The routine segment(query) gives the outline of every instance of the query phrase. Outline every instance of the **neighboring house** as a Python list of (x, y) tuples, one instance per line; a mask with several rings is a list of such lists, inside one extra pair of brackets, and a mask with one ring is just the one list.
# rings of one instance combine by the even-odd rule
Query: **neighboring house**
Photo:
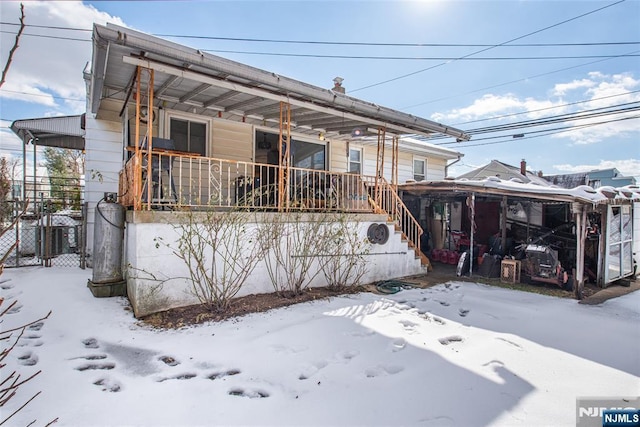
[(617, 187), (622, 187), (630, 185), (635, 185), (636, 181), (634, 177), (627, 177), (623, 175), (615, 168), (608, 168), (610, 169), (594, 170), (587, 172), (544, 176), (544, 179), (553, 184), (565, 188), (574, 188), (580, 185), (587, 185), (595, 189), (606, 186)]
[[(127, 276), (127, 293), (137, 316), (174, 307), (198, 303), (187, 281), (174, 280), (165, 288), (130, 271), (159, 273), (171, 277), (186, 276), (185, 267), (172, 251), (158, 248), (157, 240), (176, 242), (176, 225), (196, 217), (196, 212), (237, 210), (252, 218), (251, 227), (273, 222), (293, 211), (323, 214), (347, 214), (363, 239), (372, 233), (378, 241), (364, 255), (367, 261), (364, 283), (423, 272), (428, 260), (417, 247), (422, 230), (399, 198), (394, 186), (402, 182), (444, 178), (450, 160), (458, 160), (463, 154), (417, 140), (440, 133), (462, 141), (470, 138), (463, 131), (345, 95), (341, 77), (334, 79), (333, 89), (317, 87), (122, 27), (95, 25), (93, 35), (94, 46), (91, 67), (85, 70), (88, 94), (86, 119), (83, 123), (86, 173), (85, 199), (88, 203), (88, 249), (95, 240), (104, 243), (103, 236), (92, 236), (97, 204), (117, 193), (118, 202), (127, 208), (123, 260)], [(262, 264), (247, 279), (238, 295), (273, 291)], [(291, 257), (307, 256), (292, 252)]]
[(28, 170), (25, 176), (21, 167), (15, 167), (11, 181), (11, 191), (9, 195), (9, 200), (23, 200), (25, 197), (31, 200), (39, 200), (41, 197), (46, 200), (50, 198), (51, 192), (51, 187), (49, 175), (46, 167), (38, 166), (35, 171), (35, 180), (33, 170)]
[(502, 180), (519, 180), (524, 183), (532, 183), (545, 186), (549, 186), (550, 184), (538, 174), (527, 171), (526, 166), (526, 162), (523, 158), (519, 168), (515, 167), (497, 160), (493, 160), (488, 164), (469, 172), (459, 176), (455, 179), (469, 179), (471, 180), (484, 179), (492, 176), (500, 178)]

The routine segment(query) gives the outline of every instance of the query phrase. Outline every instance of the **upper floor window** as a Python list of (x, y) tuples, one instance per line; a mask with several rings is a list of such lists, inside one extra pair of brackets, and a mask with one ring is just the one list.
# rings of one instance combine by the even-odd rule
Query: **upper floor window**
[(425, 180), (426, 176), (426, 160), (424, 159), (419, 159), (415, 158), (413, 161), (413, 176), (415, 181), (421, 181)]
[(353, 173), (362, 174), (362, 149), (358, 148), (349, 148), (349, 164), (348, 171)]
[(207, 138), (207, 124), (205, 123), (171, 117), (170, 119), (169, 138), (173, 140), (175, 146), (175, 150), (180, 151), (198, 154), (202, 156), (206, 156)]

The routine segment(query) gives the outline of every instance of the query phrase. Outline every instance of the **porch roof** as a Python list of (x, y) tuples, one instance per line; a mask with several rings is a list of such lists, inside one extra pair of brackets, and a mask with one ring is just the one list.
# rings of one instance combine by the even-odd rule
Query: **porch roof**
[(608, 187), (601, 187), (597, 189), (584, 185), (569, 189), (553, 186), (546, 187), (536, 184), (502, 180), (496, 177), (490, 177), (482, 180), (471, 180), (461, 179), (455, 180), (425, 181), (400, 184), (398, 189), (417, 196), (422, 196), (431, 194), (451, 198), (457, 195), (473, 193), (500, 196), (523, 198), (545, 202), (566, 202), (571, 203), (575, 202), (592, 205), (609, 203), (614, 204), (629, 204), (635, 202), (640, 202), (640, 186), (627, 186), (618, 188)]
[(272, 128), (278, 130), (280, 123), (280, 101), (288, 102), (291, 107), (292, 128), (295, 132), (317, 137), (321, 133), (333, 139), (351, 139), (353, 129), (360, 129), (363, 135), (377, 135), (377, 128), (384, 127), (389, 134), (430, 136), (437, 133), (464, 140), (471, 138), (464, 131), (425, 119), (368, 102), (328, 89), (321, 88), (139, 32), (111, 24), (105, 26), (95, 24), (93, 35), (94, 48), (91, 74), (86, 74), (86, 78), (91, 80), (90, 111), (97, 114), (102, 99), (108, 98), (126, 101), (129, 88), (133, 85), (137, 65), (154, 69), (154, 97), (164, 108), (239, 121)]
[(84, 134), (84, 115), (42, 118), (15, 120), (10, 127), (13, 132), (20, 137), (25, 145), (34, 139), (37, 145), (60, 148), (80, 150), (84, 150), (85, 145)]

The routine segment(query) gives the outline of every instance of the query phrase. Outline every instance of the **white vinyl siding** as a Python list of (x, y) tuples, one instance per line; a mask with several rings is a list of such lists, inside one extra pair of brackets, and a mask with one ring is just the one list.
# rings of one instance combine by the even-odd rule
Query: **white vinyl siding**
[(329, 152), (330, 156), (329, 170), (336, 172), (347, 172), (348, 168), (348, 160), (346, 151), (347, 149), (347, 144), (343, 141), (339, 141), (330, 141), (328, 144), (330, 148)]

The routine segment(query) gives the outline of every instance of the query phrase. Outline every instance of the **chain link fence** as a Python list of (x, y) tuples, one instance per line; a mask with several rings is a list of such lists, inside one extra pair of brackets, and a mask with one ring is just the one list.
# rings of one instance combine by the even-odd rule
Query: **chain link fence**
[(86, 254), (86, 204), (79, 201), (71, 205), (61, 206), (60, 201), (55, 199), (46, 199), (41, 196), (39, 200), (30, 203), (25, 207), (24, 201), (2, 201), (4, 214), (2, 229), (6, 231), (0, 237), (0, 258), (6, 255), (5, 267), (18, 267), (39, 265), (48, 267), (53, 266), (76, 267), (85, 268)]

